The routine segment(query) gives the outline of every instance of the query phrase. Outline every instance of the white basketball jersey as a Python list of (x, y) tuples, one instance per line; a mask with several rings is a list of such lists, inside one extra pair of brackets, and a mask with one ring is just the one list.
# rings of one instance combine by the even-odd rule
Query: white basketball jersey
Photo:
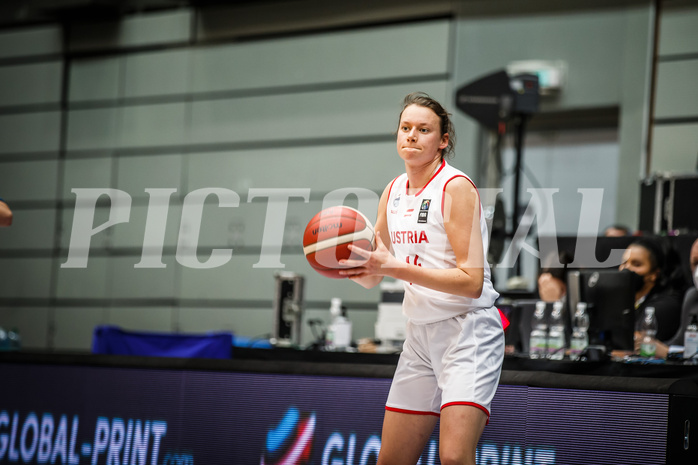
[[(435, 269), (456, 268), (456, 258), (444, 228), (443, 206), (446, 184), (457, 177), (463, 177), (472, 182), (463, 172), (447, 164), (445, 159), (424, 188), (414, 195), (409, 195), (407, 173), (395, 178), (390, 188), (387, 205), (387, 223), (393, 250), (397, 259), (415, 265)], [(499, 294), (493, 288), (490, 277), (490, 269), (485, 257), (484, 262), (484, 282), (481, 296), (476, 299), (453, 295), (410, 283), (404, 283), (405, 293), (403, 309), (406, 316), (415, 324), (426, 324), (450, 318), (480, 308), (491, 308)], [(484, 254), (488, 249), (488, 235), (486, 223), (480, 206), (480, 224)]]

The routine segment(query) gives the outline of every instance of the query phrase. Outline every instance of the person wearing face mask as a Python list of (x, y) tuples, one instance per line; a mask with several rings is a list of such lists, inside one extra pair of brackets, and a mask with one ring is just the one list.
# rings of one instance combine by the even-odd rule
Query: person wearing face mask
[[(633, 241), (624, 252), (623, 259), (619, 269), (634, 273), (636, 282), (635, 307), (635, 316), (636, 322), (642, 321), (646, 307), (654, 307), (658, 329), (656, 338), (664, 347), (673, 338), (679, 328), (683, 295), (685, 288), (678, 264), (678, 259), (673, 249), (665, 249), (659, 240), (651, 237), (642, 237)], [(666, 357), (666, 350), (658, 348), (657, 356)]]
[(698, 314), (698, 239), (696, 239), (692, 245), (690, 252), (689, 259), (690, 267), (693, 279), (693, 285), (686, 291), (683, 303), (681, 317), (681, 323), (680, 327), (672, 339), (667, 343), (670, 345), (683, 345), (683, 340), (686, 329), (694, 315)]

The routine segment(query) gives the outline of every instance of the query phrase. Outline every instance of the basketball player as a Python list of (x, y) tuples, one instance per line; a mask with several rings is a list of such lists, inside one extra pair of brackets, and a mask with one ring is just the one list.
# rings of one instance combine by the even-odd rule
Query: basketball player
[(487, 231), (477, 190), (468, 177), (448, 164), (445, 159), (453, 150), (454, 134), (448, 113), (439, 103), (423, 93), (413, 93), (405, 97), (397, 131), (397, 152), (404, 162), (406, 172), (389, 183), (381, 197), (375, 226), (376, 242), (373, 253), (353, 246), (352, 251), (364, 259), (339, 262), (350, 268), (342, 273), (366, 288), (376, 286), (385, 275), (405, 282), (403, 310), (408, 318), (406, 338), (386, 404), (379, 464), (416, 464), (439, 418), (440, 422), (440, 459), (442, 464), (475, 464), (477, 443), (489, 418), (490, 405), (499, 381), (504, 353), (504, 336), (502, 322), (494, 303), (498, 296), (490, 280), (490, 271), (484, 257), (487, 249)]

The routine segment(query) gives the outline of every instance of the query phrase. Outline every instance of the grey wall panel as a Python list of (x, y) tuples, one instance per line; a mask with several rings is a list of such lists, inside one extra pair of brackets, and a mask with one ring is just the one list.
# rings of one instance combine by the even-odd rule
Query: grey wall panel
[(36, 57), (35, 56), (58, 54), (63, 51), (62, 29), (59, 24), (32, 27), (3, 31), (0, 35), (0, 58)]
[(658, 70), (654, 118), (689, 117), (698, 117), (698, 89), (696, 85), (696, 76), (698, 76), (698, 59), (659, 63)]
[(181, 195), (182, 176), (184, 156), (177, 154), (171, 155), (145, 156), (127, 156), (117, 158), (117, 188), (126, 191), (134, 198), (148, 199), (149, 195), (145, 189), (155, 189), (174, 188), (178, 191), (172, 196)]
[(69, 350), (90, 351), (92, 344), (94, 328), (99, 325), (106, 324), (106, 312), (104, 308), (98, 307), (57, 307), (55, 310), (55, 316), (54, 321), (55, 331), (52, 349), (61, 350)]
[(186, 103), (176, 103), (172, 104), (140, 105), (108, 108), (71, 110), (69, 117), (67, 150), (108, 150), (116, 148), (150, 147), (157, 146), (177, 146), (185, 143), (185, 123)]
[(50, 258), (5, 258), (0, 255), (0, 290), (0, 297), (6, 298), (42, 299), (50, 297), (50, 289), (51, 271), (54, 261)]
[[(403, 78), (423, 75), (444, 74), (448, 73), (448, 48), (449, 20), (312, 35), (306, 36), (193, 49), (193, 92), (201, 92), (263, 88), (270, 87), (358, 81), (368, 79)], [(395, 52), (408, 43), (410, 57), (419, 57), (419, 67), (403, 54)]]
[[(109, 243), (112, 247), (135, 249), (139, 255), (133, 258), (134, 263), (139, 262), (144, 246), (146, 249), (145, 254), (160, 256), (163, 247), (170, 248), (177, 246), (180, 228), (181, 212), (181, 204), (173, 202), (164, 210), (167, 217), (165, 224), (161, 223), (162, 207), (154, 207), (150, 211), (148, 205), (132, 204), (128, 223), (115, 224), (111, 229)], [(157, 237), (156, 245), (145, 245), (146, 225), (149, 220), (152, 224), (154, 235), (148, 237)], [(164, 228), (164, 234), (160, 242), (161, 228)]]
[[(85, 268), (57, 268), (57, 286), (56, 297), (66, 299), (102, 299), (109, 294), (111, 282), (108, 273), (109, 264), (114, 258), (90, 256)], [(60, 259), (61, 264), (65, 263), (65, 259)]]
[(683, 7), (669, 7), (662, 8), (661, 21), (659, 29), (659, 54), (664, 55), (685, 54), (698, 53), (698, 17), (698, 6), (685, 4)]
[(48, 349), (48, 344), (47, 340), (49, 316), (49, 309), (45, 307), (0, 307), (0, 326), (6, 330), (17, 329), (21, 338), (21, 345), (22, 349)]
[(686, 124), (656, 125), (653, 128), (653, 134), (651, 154), (651, 166), (650, 172), (672, 171), (675, 172), (695, 172), (698, 168), (698, 123)]
[(57, 160), (46, 160), (44, 161), (9, 162), (0, 163), (0, 194), (11, 206), (14, 201), (55, 200), (57, 193), (57, 179), (56, 174), (60, 165)]
[(319, 0), (306, 0), (298, 2), (276, 2), (271, 8), (268, 4), (256, 2), (247, 2), (221, 6), (212, 6), (201, 10), (197, 18), (197, 40), (207, 41), (249, 36), (296, 33), (303, 31), (331, 28), (344, 28), (369, 24), (378, 24), (400, 20), (419, 20), (427, 17), (448, 16), (454, 13), (454, 2), (450, 0), (433, 0), (429, 2), (423, 2), (412, 0), (386, 0), (356, 3), (330, 2)]
[(380, 294), (378, 288), (367, 290), (345, 279), (332, 279), (321, 276), (312, 269), (303, 255), (281, 255), (280, 261), (284, 268), (254, 268), (255, 264), (260, 262), (261, 257), (256, 255), (237, 255), (233, 252), (232, 258), (226, 265), (205, 270), (183, 267), (180, 297), (202, 299), (243, 299), (264, 300), (273, 298), (274, 282), (274, 272), (281, 270), (299, 273), (306, 276), (305, 299), (310, 300), (328, 300), (334, 297), (340, 297), (348, 301), (377, 301)]
[(359, 142), (362, 137), (391, 134), (395, 129), (402, 99), (407, 93), (422, 89), (441, 101), (446, 101), (446, 82), (440, 81), (419, 84), (405, 84), (355, 89), (293, 94), (193, 102), (192, 107), (192, 117), (191, 142), (196, 143), (246, 142), (272, 141), (277, 142), (300, 140), (310, 138), (353, 137)]
[(176, 270), (173, 256), (162, 259), (167, 268), (134, 268), (134, 264), (139, 261), (139, 257), (114, 257), (109, 262), (111, 278), (110, 294), (106, 297), (113, 299), (158, 298), (166, 298), (173, 299), (176, 293), (175, 288)]
[(146, 13), (131, 16), (116, 22), (89, 22), (73, 25), (69, 39), (69, 50), (74, 51), (80, 51), (119, 48), (128, 48), (158, 45), (187, 43), (191, 36), (191, 19), (192, 11), (184, 8), (173, 11)]
[(115, 100), (121, 96), (122, 68), (124, 59), (119, 56), (110, 56), (93, 58), (76, 59), (71, 62), (70, 71), (69, 94), (68, 98), (71, 103), (78, 102), (94, 101)]
[(67, 115), (68, 120), (67, 139), (67, 150), (103, 150), (110, 151), (117, 146), (120, 117), (122, 110), (119, 108), (100, 108), (96, 109), (92, 109), (70, 110)]
[[(63, 208), (61, 217), (62, 227), (60, 234), (60, 246), (62, 250), (68, 252), (69, 246), (82, 253), (85, 249), (83, 245), (82, 238), (89, 237), (89, 251), (96, 251), (103, 252), (113, 246), (115, 233), (119, 229), (124, 229), (128, 227), (121, 223), (107, 228), (99, 232), (94, 233), (90, 231), (81, 231), (78, 226), (73, 225), (77, 210), (82, 213), (79, 215), (87, 217), (93, 214), (93, 223), (92, 228), (96, 229), (109, 221), (111, 212), (110, 207), (97, 207), (94, 212), (90, 209), (77, 209), (71, 205)], [(67, 258), (64, 258), (61, 263), (65, 262)], [(74, 240), (73, 236), (79, 239)], [(88, 258), (88, 263), (91, 259), (92, 258)]]
[(61, 113), (57, 111), (47, 111), (49, 112), (13, 114), (0, 115), (0, 156), (7, 153), (18, 154), (32, 152), (50, 152), (59, 150), (60, 124)]
[(0, 255), (2, 250), (23, 249), (33, 249), (50, 250), (54, 247), (56, 210), (54, 209), (25, 209), (13, 208), (13, 222), (12, 227), (0, 229)]
[(111, 307), (107, 309), (107, 316), (106, 323), (120, 327), (126, 330), (166, 332), (170, 332), (174, 330), (173, 325), (173, 309), (170, 307), (159, 307), (155, 306), (147, 307), (130, 306), (126, 307)]
[(191, 69), (190, 60), (190, 51), (186, 49), (166, 51), (150, 52), (127, 55), (124, 59), (125, 66), (124, 89), (124, 97), (138, 97), (172, 95), (182, 95), (188, 92)]
[(187, 103), (174, 103), (170, 104), (128, 106), (121, 108), (121, 118), (118, 142), (118, 147), (180, 146), (186, 141), (185, 135), (186, 125), (185, 121)]
[(0, 71), (0, 106), (11, 106), (41, 104), (56, 104), (60, 101), (63, 63), (58, 61), (45, 62), (11, 66), (1, 66)]
[(404, 164), (396, 152), (396, 145), (390, 132), (393, 125), (397, 125), (399, 109), (392, 112), (381, 125), (386, 131), (386, 142), (362, 143), (358, 136), (355, 143), (267, 149), (209, 153), (195, 153), (187, 156), (188, 164), (186, 183), (187, 192), (206, 187), (223, 187), (237, 192), (243, 201), (247, 201), (249, 188), (300, 188), (311, 189), (311, 193), (328, 192), (338, 189), (352, 187), (373, 189), (379, 192), (396, 176), (404, 172)]
[(515, 2), (503, 2), (497, 6), (501, 14), (489, 16), (464, 17), (459, 23), (457, 30), (455, 85), (459, 86), (487, 74), (505, 68), (508, 63), (519, 60), (562, 60), (567, 63), (568, 69), (567, 81), (561, 95), (555, 99), (544, 99), (541, 103), (541, 110), (581, 107), (607, 106), (619, 103), (619, 94), (623, 47), (625, 40), (626, 14), (621, 10), (574, 11), (567, 14), (544, 13), (525, 15), (510, 15)]
[[(274, 238), (275, 244), (283, 244), (283, 246), (300, 247), (304, 231), (310, 219), (324, 207), (340, 205), (335, 201), (325, 203), (321, 200), (316, 200), (305, 203), (300, 200), (287, 202), (241, 203), (239, 207), (233, 208), (220, 208), (217, 204), (206, 205), (202, 219), (201, 228), (198, 244), (203, 247), (233, 247), (233, 251), (238, 247), (258, 247), (262, 245), (266, 233)], [(367, 201), (359, 206), (355, 197), (348, 199), (344, 204), (359, 209), (363, 212), (372, 224), (375, 220), (378, 201), (378, 193), (373, 201)], [(286, 213), (284, 217), (272, 215), (267, 219), (271, 212), (282, 211), (285, 208)]]
[(100, 189), (111, 188), (115, 187), (112, 181), (112, 169), (113, 163), (112, 159), (106, 158), (92, 158), (88, 159), (75, 159), (65, 160), (64, 164), (63, 193), (63, 198), (69, 200), (76, 200), (78, 194), (72, 192), (73, 189), (95, 188)]

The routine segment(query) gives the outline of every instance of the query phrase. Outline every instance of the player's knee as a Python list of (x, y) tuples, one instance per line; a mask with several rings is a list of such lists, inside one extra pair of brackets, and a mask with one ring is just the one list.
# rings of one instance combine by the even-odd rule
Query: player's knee
[(475, 465), (475, 454), (473, 450), (472, 454), (470, 451), (465, 451), (459, 448), (460, 449), (444, 449), (440, 450), (440, 461), (442, 465)]

